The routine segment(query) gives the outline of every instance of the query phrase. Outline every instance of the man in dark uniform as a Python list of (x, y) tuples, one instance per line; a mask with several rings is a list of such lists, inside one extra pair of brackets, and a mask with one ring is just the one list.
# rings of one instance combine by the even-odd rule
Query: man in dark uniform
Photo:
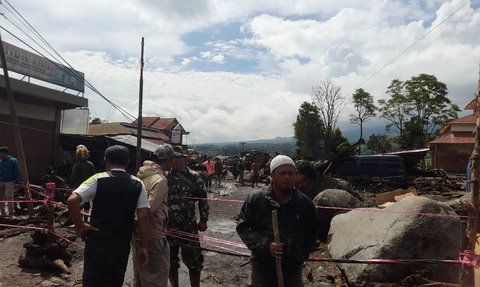
[(76, 188), (80, 186), (83, 182), (95, 174), (95, 168), (92, 162), (88, 161), (89, 156), (89, 152), (85, 145), (79, 145), (76, 149), (76, 154), (77, 162), (73, 165), (72, 170), (69, 181), (70, 188)]
[[(185, 164), (187, 156), (184, 154), (177, 156), (174, 162), (172, 171), (167, 178), (169, 190), (168, 193), (169, 218), (168, 225), (169, 234), (168, 239), (170, 246), (170, 271), (169, 278), (173, 287), (178, 287), (178, 270), (180, 266), (178, 253), (181, 249), (183, 263), (188, 267), (191, 286), (196, 287), (200, 286), (200, 276), (204, 259), (200, 247), (199, 239), (194, 235), (198, 235), (198, 231), (205, 231), (207, 227), (209, 208), (207, 200), (198, 200), (198, 198), (207, 198), (202, 179), (198, 173), (189, 169)], [(197, 222), (196, 214), (195, 210), (196, 206), (197, 201), (201, 221)], [(177, 152), (181, 151), (176, 148)]]
[[(260, 191), (249, 195), (241, 210), (240, 219), (237, 227), (237, 231), (241, 239), (252, 252), (252, 261), (251, 287), (265, 287), (278, 286), (276, 274), (276, 259), (280, 259), (285, 287), (302, 287), (302, 265), (308, 259), (310, 251), (314, 248), (316, 242), (317, 228), (315, 208), (312, 202), (302, 193), (294, 188), (296, 171), (294, 161), (287, 156), (279, 155), (271, 161), (270, 165), (272, 184)], [(272, 210), (277, 210), (280, 238), (280, 242), (274, 242), (272, 222)]]
[[(123, 146), (116, 145), (108, 148), (105, 152), (105, 159), (107, 172), (97, 174), (88, 179), (75, 190), (67, 201), (70, 217), (74, 224), (78, 235), (85, 241), (83, 282), (83, 286), (90, 287), (122, 287), (130, 250), (130, 244), (135, 226), (135, 211), (137, 214), (137, 226), (139, 237), (137, 244), (137, 258), (140, 266), (144, 266), (148, 261), (148, 252), (145, 245), (148, 241), (147, 232), (149, 206), (146, 192), (141, 180), (125, 172), (129, 162), (129, 150)], [(84, 223), (81, 216), (80, 209), (81, 204), (93, 199), (93, 205), (90, 224)]]

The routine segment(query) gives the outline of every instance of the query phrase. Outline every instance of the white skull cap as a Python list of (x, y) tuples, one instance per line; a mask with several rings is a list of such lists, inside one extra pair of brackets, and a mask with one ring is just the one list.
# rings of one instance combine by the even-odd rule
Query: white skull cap
[(272, 160), (270, 163), (270, 172), (272, 172), (277, 168), (282, 165), (291, 165), (294, 167), (295, 167), (295, 163), (294, 162), (290, 157), (283, 155), (279, 155), (272, 159)]

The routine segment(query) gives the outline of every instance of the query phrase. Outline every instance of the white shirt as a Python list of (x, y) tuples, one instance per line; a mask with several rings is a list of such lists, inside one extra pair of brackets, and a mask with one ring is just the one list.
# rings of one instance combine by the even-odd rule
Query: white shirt
[[(104, 172), (102, 173), (98, 173), (94, 175), (81, 184), (77, 189), (73, 191), (73, 192), (78, 194), (82, 199), (82, 204), (90, 201), (94, 199), (97, 191), (98, 179), (103, 178), (110, 177), (109, 173)], [(149, 208), (148, 198), (146, 190), (144, 185), (142, 181), (138, 178), (130, 174), (131, 179), (139, 181), (142, 185), (142, 189), (140, 194), (138, 198), (136, 207), (137, 209), (144, 208)], [(112, 169), (112, 171), (120, 171), (127, 172), (122, 169)]]

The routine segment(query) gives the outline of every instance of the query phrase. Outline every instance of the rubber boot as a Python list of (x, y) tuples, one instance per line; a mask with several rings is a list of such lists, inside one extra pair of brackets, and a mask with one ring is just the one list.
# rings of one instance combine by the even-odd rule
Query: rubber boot
[(200, 271), (189, 270), (189, 274), (191, 287), (200, 287), (200, 283), (201, 273)]
[(179, 287), (178, 270), (179, 269), (170, 268), (169, 275), (169, 280), (172, 287)]

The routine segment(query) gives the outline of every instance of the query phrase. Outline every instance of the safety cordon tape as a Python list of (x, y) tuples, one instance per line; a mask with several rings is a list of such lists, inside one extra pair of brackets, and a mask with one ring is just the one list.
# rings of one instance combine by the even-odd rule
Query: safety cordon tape
[[(351, 211), (356, 210), (364, 212), (378, 213), (387, 214), (396, 214), (410, 216), (418, 216), (443, 217), (458, 218), (462, 219), (475, 218), (470, 216), (465, 215), (449, 214), (435, 213), (417, 212), (413, 212), (391, 211), (387, 210), (375, 209), (367, 207), (358, 208), (338, 207), (317, 205), (315, 207), (318, 209), (325, 209), (341, 211)], [(180, 196), (179, 198), (183, 199), (196, 200), (204, 200), (221, 202), (230, 203), (238, 203), (242, 204), (246, 201), (242, 200), (228, 199), (213, 197), (215, 198), (191, 197), (184, 197)], [(53, 190), (66, 191), (72, 191), (75, 189), (67, 188), (53, 188)], [(33, 191), (38, 193), (37, 191), (33, 190)]]
[[(320, 262), (326, 262), (348, 264), (443, 264), (458, 264), (476, 267), (480, 262), (480, 254), (476, 254), (471, 251), (465, 251), (460, 254), (459, 259), (455, 260), (425, 259), (342, 259), (322, 258), (310, 257), (307, 261)], [(239, 248), (244, 249), (248, 248), (244, 244), (213, 237), (176, 230), (168, 230), (168, 236), (187, 241), (198, 243), (201, 238), (203, 244), (220, 249), (222, 251), (205, 249), (210, 251), (217, 252), (228, 255), (244, 257), (250, 257), (251, 255), (247, 253), (238, 251), (231, 248)], [(350, 208), (322, 206), (315, 206), (318, 208), (341, 210), (356, 210), (372, 212), (389, 213), (393, 213), (407, 215), (418, 215), (442, 217), (447, 217), (468, 218), (468, 216), (455, 215), (449, 214), (422, 213), (408, 212), (396, 212), (381, 210), (375, 210), (363, 208)], [(17, 228), (35, 230), (44, 232), (48, 232), (71, 244), (80, 248), (84, 248), (84, 245), (79, 244), (46, 228), (31, 226), (24, 226), (5, 224), (0, 224), (0, 227), (11, 228)], [(29, 188), (36, 193), (47, 197), (43, 200), (33, 200), (5, 201), (6, 202), (34, 202), (51, 203), (66, 209), (66, 205), (51, 200), (51, 196)], [(205, 200), (236, 203), (244, 203), (244, 200), (234, 200), (215, 198), (181, 197), (185, 199), (196, 200)], [(84, 215), (90, 215), (85, 212)]]
[[(326, 258), (310, 257), (307, 261), (314, 262), (328, 262), (333, 263), (356, 264), (458, 264), (476, 267), (480, 261), (480, 256), (470, 251), (465, 251), (460, 254), (460, 258), (456, 260), (426, 259), (340, 259)], [(167, 235), (176, 239), (197, 243), (199, 238), (205, 239), (206, 238), (196, 234), (188, 234), (185, 232), (178, 233), (178, 231), (169, 230)], [(244, 257), (250, 257), (251, 255), (247, 253), (237, 251), (237, 250), (214, 244), (206, 243), (202, 241), (202, 243), (208, 246), (214, 246), (230, 252), (228, 255)], [(187, 246), (192, 247), (191, 245), (187, 244)]]
[[(411, 216), (415, 216), (419, 215), (423, 216), (440, 217), (465, 218), (476, 218), (462, 215), (452, 214), (433, 213), (415, 212), (411, 212), (391, 211), (378, 209), (368, 208), (369, 207), (357, 208), (336, 207), (316, 205), (315, 207), (319, 209), (341, 210), (345, 211), (346, 210), (351, 211), (356, 210), (366, 212), (378, 213), (391, 214), (397, 214)], [(201, 200), (216, 201), (232, 203), (243, 203), (246, 201), (240, 200), (235, 200), (216, 198), (212, 198), (190, 197), (179, 197), (181, 198), (193, 200)]]
[[(467, 266), (477, 267), (480, 261), (480, 255), (470, 251), (465, 251), (460, 254), (460, 258), (456, 260), (424, 259), (342, 259), (324, 258), (310, 257), (307, 261), (316, 262), (324, 262), (350, 264), (459, 264)], [(202, 244), (212, 247), (218, 248), (221, 250), (221, 254), (244, 257), (251, 257), (249, 253), (242, 252), (225, 246), (219, 245), (228, 241), (211, 237), (200, 236), (197, 234), (168, 230), (168, 236), (178, 239), (195, 243), (199, 242), (198, 239), (202, 237)], [(77, 243), (57, 233), (52, 232), (46, 228), (31, 226), (24, 226), (5, 224), (0, 224), (0, 227), (28, 229), (38, 231), (47, 232), (75, 246), (83, 249), (85, 246)], [(239, 243), (231, 242), (231, 245), (238, 247)], [(194, 245), (188, 244), (184, 245), (190, 247), (195, 247)], [(208, 251), (219, 252), (216, 250), (205, 249)], [(206, 238), (217, 239), (214, 241)]]

